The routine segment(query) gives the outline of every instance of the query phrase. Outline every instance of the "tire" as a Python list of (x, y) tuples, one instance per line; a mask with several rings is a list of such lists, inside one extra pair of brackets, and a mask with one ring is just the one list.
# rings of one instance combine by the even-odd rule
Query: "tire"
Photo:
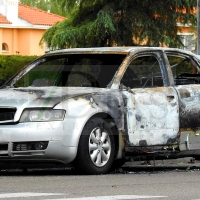
[(115, 143), (113, 134), (107, 123), (103, 119), (95, 117), (95, 118), (90, 119), (86, 124), (82, 132), (79, 142), (77, 154), (74, 164), (75, 170), (77, 170), (79, 173), (95, 175), (100, 174), (104, 174), (108, 172), (112, 165), (114, 159), (115, 151)]

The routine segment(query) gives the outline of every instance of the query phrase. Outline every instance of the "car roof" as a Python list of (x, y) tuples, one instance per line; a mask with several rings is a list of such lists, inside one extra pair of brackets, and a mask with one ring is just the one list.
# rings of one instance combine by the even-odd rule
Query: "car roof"
[(82, 48), (73, 48), (61, 49), (47, 52), (46, 55), (59, 54), (89, 54), (93, 53), (96, 54), (124, 54), (126, 55), (132, 52), (138, 51), (137, 52), (143, 51), (156, 50), (158, 50), (167, 51), (185, 53), (192, 55), (194, 55), (195, 54), (190, 51), (188, 51), (176, 48), (160, 47), (155, 47), (137, 46), (123, 46), (119, 47), (100, 47)]
[(114, 53), (118, 53), (127, 54), (135, 48), (133, 47), (92, 47), (90, 48), (73, 48), (61, 49), (48, 52), (47, 54), (62, 53), (112, 53), (110, 54)]

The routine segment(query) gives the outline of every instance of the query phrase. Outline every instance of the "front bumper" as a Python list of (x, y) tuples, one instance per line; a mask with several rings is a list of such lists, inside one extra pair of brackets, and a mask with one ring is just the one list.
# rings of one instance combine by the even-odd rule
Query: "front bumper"
[[(31, 123), (21, 123), (10, 125), (0, 125), (0, 158), (1, 162), (9, 160), (16, 161), (22, 161), (47, 162), (51, 161), (52, 162), (59, 162), (67, 164), (74, 160), (77, 152), (77, 147), (73, 146), (67, 146), (63, 145), (63, 132), (64, 134), (63, 122), (33, 122)], [(35, 148), (35, 145), (39, 143), (44, 144), (43, 148), (39, 149)]]

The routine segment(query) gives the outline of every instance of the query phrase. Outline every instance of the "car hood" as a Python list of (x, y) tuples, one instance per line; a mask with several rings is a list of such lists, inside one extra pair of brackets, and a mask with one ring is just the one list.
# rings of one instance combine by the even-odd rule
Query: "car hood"
[(59, 87), (40, 87), (36, 88), (15, 88), (1, 89), (0, 92), (0, 107), (30, 107), (28, 108), (35, 107), (53, 107), (62, 101), (66, 100), (70, 98), (77, 97), (84, 95), (90, 94), (101, 93), (109, 93), (111, 89), (93, 88), (89, 88), (85, 87), (81, 88), (73, 88), (65, 87), (67, 88)]

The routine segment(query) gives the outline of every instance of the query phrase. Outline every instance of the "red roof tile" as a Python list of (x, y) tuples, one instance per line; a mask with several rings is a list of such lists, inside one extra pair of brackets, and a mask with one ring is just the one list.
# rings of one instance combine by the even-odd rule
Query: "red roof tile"
[(27, 21), (32, 24), (37, 25), (44, 25), (51, 26), (58, 22), (65, 20), (67, 18), (58, 15), (46, 12), (42, 10), (38, 9), (28, 6), (27, 6), (23, 4), (19, 4), (19, 17)]
[(11, 24), (11, 22), (7, 20), (4, 16), (0, 15), (0, 24)]

